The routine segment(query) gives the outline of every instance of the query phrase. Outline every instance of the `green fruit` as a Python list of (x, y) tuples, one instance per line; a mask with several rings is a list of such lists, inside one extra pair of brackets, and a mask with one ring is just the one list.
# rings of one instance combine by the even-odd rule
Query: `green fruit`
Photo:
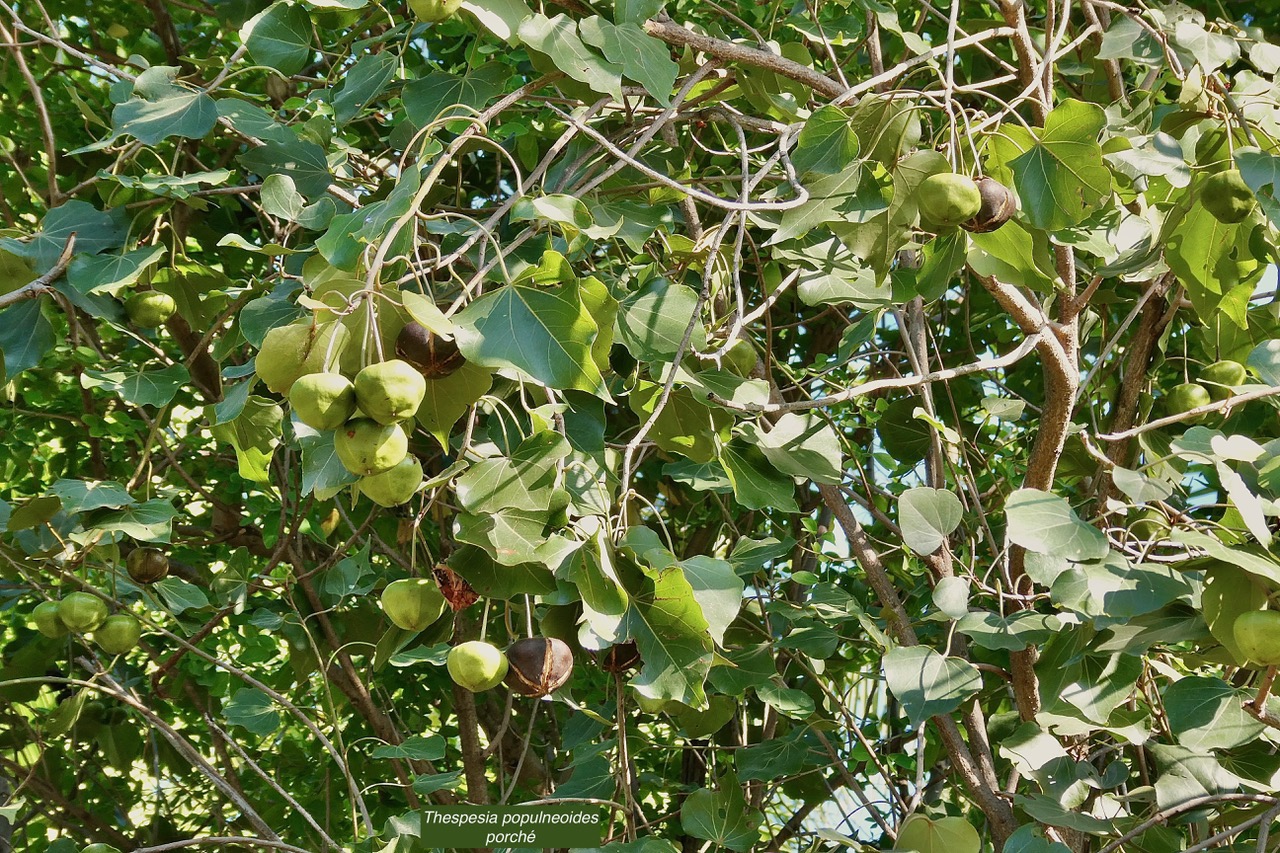
[(362, 478), (358, 485), (359, 490), (377, 504), (383, 507), (390, 507), (400, 505), (409, 501), (423, 482), (424, 476), (421, 464), (415, 456), (407, 455), (400, 462), (390, 469), (379, 474)]
[(354, 387), (350, 380), (338, 373), (322, 372), (308, 374), (295, 381), (288, 394), (289, 403), (298, 419), (308, 426), (321, 431), (336, 429), (349, 420), (356, 410), (356, 396)]
[(323, 371), (332, 344), (332, 355), (335, 360), (345, 347), (350, 334), (343, 324), (332, 322), (322, 325), (315, 325), (309, 320), (305, 320), (274, 328), (266, 334), (255, 361), (255, 369), (258, 376), (273, 393), (287, 394), (300, 376)]
[(363, 476), (370, 476), (390, 470), (406, 458), (408, 447), (407, 435), (399, 425), (383, 425), (371, 420), (358, 418), (349, 421), (335, 432), (334, 442), (335, 450), (342, 464), (351, 472)]
[(445, 20), (453, 16), (461, 7), (463, 0), (410, 0), (410, 7), (418, 18), (425, 22), (433, 23)]
[(1223, 400), (1230, 396), (1234, 387), (1244, 384), (1247, 378), (1247, 372), (1245, 366), (1239, 362), (1228, 360), (1220, 360), (1203, 369), (1198, 376), (1198, 382), (1204, 386), (1213, 400)]
[(1139, 540), (1148, 541), (1162, 537), (1169, 532), (1169, 525), (1165, 516), (1157, 510), (1148, 507), (1135, 512), (1128, 526), (1129, 531)]
[(1227, 224), (1239, 223), (1248, 217), (1257, 205), (1257, 200), (1252, 191), (1244, 181), (1239, 171), (1234, 169), (1216, 173), (1204, 180), (1200, 192), (1200, 198), (1206, 210), (1218, 221)]
[(507, 673), (509, 666), (506, 656), (501, 650), (485, 642), (479, 641), (471, 641), (460, 644), (449, 651), (446, 663), (449, 674), (455, 683), (473, 693), (488, 690), (501, 683)]
[(122, 853), (119, 849), (104, 843), (94, 843), (82, 848), (81, 853)]
[(922, 221), (937, 227), (953, 227), (965, 222), (979, 213), (982, 206), (982, 194), (976, 182), (967, 176), (951, 173), (943, 173), (930, 176), (921, 182), (917, 189), (917, 203)]
[(1236, 643), (1248, 661), (1263, 666), (1271, 666), (1280, 665), (1280, 611), (1263, 610), (1246, 612), (1237, 617), (1232, 629)]
[(426, 392), (426, 381), (414, 367), (402, 360), (394, 359), (365, 367), (356, 375), (354, 383), (356, 400), (362, 412), (382, 424), (391, 424), (412, 417), (416, 412)]
[(176, 301), (167, 294), (156, 291), (145, 291), (133, 294), (125, 303), (125, 309), (131, 323), (142, 328), (156, 328), (173, 316), (177, 309)]
[(55, 601), (44, 601), (35, 607), (31, 615), (38, 631), (44, 636), (55, 639), (68, 635), (68, 629), (59, 616), (60, 603)]
[(62, 598), (58, 605), (58, 615), (64, 625), (71, 631), (82, 633), (93, 631), (101, 625), (107, 617), (108, 611), (106, 603), (92, 594), (81, 592), (74, 592)]
[[(1168, 415), (1179, 415), (1212, 402), (1212, 398), (1206, 388), (1198, 383), (1188, 382), (1174, 387), (1164, 398), (1164, 408)], [(1202, 423), (1208, 415), (1201, 415), (1186, 421), (1190, 423)]]
[(140, 622), (132, 615), (120, 613), (108, 617), (93, 633), (93, 639), (102, 650), (112, 655), (124, 654), (133, 649), (138, 643), (142, 630)]
[(381, 600), (383, 609), (390, 621), (402, 630), (420, 632), (436, 621), (444, 611), (446, 604), (445, 598), (434, 582), (426, 579), (402, 579), (389, 584), (382, 593)]
[(167, 576), (169, 571), (169, 562), (167, 556), (161, 551), (151, 548), (137, 548), (128, 555), (126, 563), (129, 576), (135, 583), (144, 584), (149, 584), (160, 580)]

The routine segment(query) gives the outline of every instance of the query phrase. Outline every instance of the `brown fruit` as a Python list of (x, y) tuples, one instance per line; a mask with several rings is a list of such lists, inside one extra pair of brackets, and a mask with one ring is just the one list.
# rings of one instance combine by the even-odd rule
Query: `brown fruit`
[(455, 342), (443, 339), (418, 323), (410, 322), (404, 326), (397, 337), (395, 344), (396, 355), (413, 366), (428, 379), (439, 379), (450, 375), (462, 366), (465, 361)]
[(622, 673), (638, 666), (643, 662), (634, 641), (628, 641), (611, 647), (599, 654), (599, 664), (601, 669), (610, 673)]
[(148, 584), (156, 582), (167, 576), (169, 572), (169, 562), (167, 556), (159, 550), (150, 548), (137, 548), (128, 555), (126, 563), (129, 576), (135, 583)]
[(962, 229), (975, 233), (984, 233), (996, 230), (1006, 223), (1018, 211), (1017, 201), (1011, 190), (993, 179), (986, 177), (981, 177), (976, 180), (981, 197), (981, 206), (977, 214), (961, 224)]
[(556, 638), (534, 637), (516, 641), (506, 651), (509, 667), (504, 681), (510, 689), (527, 696), (534, 697), (544, 696), (560, 688), (569, 680), (573, 669), (573, 655), (568, 645)]

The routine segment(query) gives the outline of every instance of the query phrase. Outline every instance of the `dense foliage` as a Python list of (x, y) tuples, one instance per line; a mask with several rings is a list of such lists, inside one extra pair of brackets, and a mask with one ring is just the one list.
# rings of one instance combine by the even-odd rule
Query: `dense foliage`
[(0, 439), (0, 849), (73, 852), (94, 841), (124, 849), (435, 850), (417, 815), (430, 804), (591, 801), (609, 812), (608, 851), (829, 851), (867, 845), (928, 853), (1186, 851), (1230, 843), (1265, 852), (1280, 840), (1280, 706), (1270, 693), (1279, 660), (1280, 326), (1272, 265), (1280, 255), (1280, 50), (1244, 11), (1087, 0), (711, 2), (707, 0), (396, 0), (0, 0)]

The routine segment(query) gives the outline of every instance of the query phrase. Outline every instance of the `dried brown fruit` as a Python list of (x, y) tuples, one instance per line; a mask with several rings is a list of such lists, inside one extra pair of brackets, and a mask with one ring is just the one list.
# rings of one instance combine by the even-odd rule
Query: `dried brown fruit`
[(166, 577), (169, 572), (169, 562), (167, 557), (162, 551), (151, 548), (138, 548), (130, 552), (126, 560), (126, 565), (129, 576), (135, 583), (148, 584), (156, 582)]
[(396, 355), (401, 359), (410, 363), (427, 379), (439, 379), (450, 375), (462, 366), (465, 361), (455, 342), (439, 337), (417, 322), (410, 322), (404, 326), (397, 337), (395, 345)]
[(980, 177), (976, 181), (981, 197), (981, 206), (975, 215), (961, 224), (962, 229), (975, 233), (984, 233), (996, 230), (1007, 222), (1018, 211), (1017, 201), (1012, 191), (997, 181), (987, 177)]
[(545, 696), (564, 685), (570, 678), (573, 668), (573, 655), (568, 645), (558, 639), (542, 637), (534, 637), (516, 641), (506, 651), (509, 667), (505, 680), (509, 688), (526, 696), (537, 697)]

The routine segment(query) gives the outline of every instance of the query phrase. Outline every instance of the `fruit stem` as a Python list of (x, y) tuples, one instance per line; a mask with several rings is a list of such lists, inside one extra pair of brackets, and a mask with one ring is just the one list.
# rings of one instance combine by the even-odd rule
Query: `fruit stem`
[(1277, 675), (1277, 667), (1273, 665), (1268, 667), (1260, 684), (1257, 695), (1251, 704), (1259, 712), (1263, 711), (1265, 704)]

